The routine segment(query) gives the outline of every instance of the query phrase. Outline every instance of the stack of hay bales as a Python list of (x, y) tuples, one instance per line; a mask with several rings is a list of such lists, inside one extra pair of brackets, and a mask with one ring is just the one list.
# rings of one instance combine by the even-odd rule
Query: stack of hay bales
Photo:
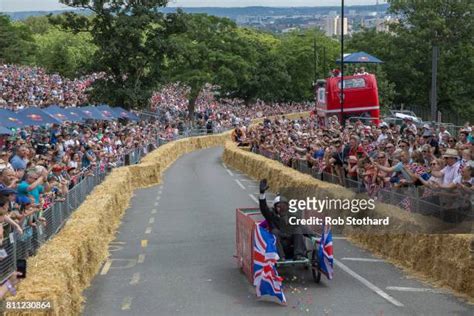
[[(142, 163), (136, 165), (115, 169), (108, 175), (103, 183), (95, 188), (83, 203), (72, 215), (61, 232), (39, 250), (37, 255), (28, 260), (28, 277), (19, 284), (17, 295), (8, 299), (13, 301), (26, 300), (46, 300), (51, 301), (54, 309), (43, 314), (52, 315), (79, 315), (84, 299), (81, 292), (88, 286), (108, 256), (108, 245), (114, 238), (122, 217), (127, 207), (135, 189), (157, 184), (161, 181), (161, 176), (164, 170), (183, 154), (196, 150), (221, 145), (229, 138), (229, 132), (222, 134), (190, 138), (168, 143), (154, 151), (144, 158)], [(19, 312), (9, 312), (8, 315), (26, 315)]]
[[(412, 214), (392, 205), (377, 203), (374, 210), (361, 212), (353, 217), (368, 216), (372, 218), (381, 218), (390, 217), (390, 227), (380, 226), (350, 227), (344, 228), (344, 234), (357, 244), (371, 251), (388, 259), (396, 265), (437, 284), (449, 287), (459, 294), (474, 301), (474, 241), (473, 234), (434, 234), (422, 233), (447, 224), (436, 219), (418, 214)], [(292, 198), (323, 197), (342, 199), (353, 198), (357, 196), (347, 189), (340, 186), (323, 182), (285, 166), (278, 162), (250, 152), (242, 150), (232, 143), (227, 141), (222, 159), (227, 165), (240, 171), (257, 180), (265, 178), (269, 181), (270, 188), (274, 191), (283, 191)], [(339, 213), (330, 213), (331, 217), (350, 215)]]
[[(12, 301), (31, 300), (47, 300), (52, 302), (54, 309), (40, 313), (34, 311), (34, 315), (76, 315), (80, 314), (84, 298), (82, 294), (83, 290), (89, 286), (93, 278), (109, 255), (108, 248), (109, 243), (113, 241), (123, 215), (128, 206), (133, 190), (159, 184), (163, 173), (171, 164), (183, 154), (197, 150), (217, 146), (222, 146), (230, 137), (230, 131), (224, 133), (183, 139), (165, 144), (143, 158), (140, 164), (115, 169), (109, 174), (101, 185), (97, 186), (82, 204), (72, 215), (61, 232), (41, 247), (36, 256), (28, 258), (28, 277), (19, 284), (16, 296), (7, 298)], [(285, 116), (290, 119), (308, 116), (306, 112)], [(30, 312), (8, 312), (7, 315), (26, 315)], [(255, 120), (255, 124), (263, 120)]]

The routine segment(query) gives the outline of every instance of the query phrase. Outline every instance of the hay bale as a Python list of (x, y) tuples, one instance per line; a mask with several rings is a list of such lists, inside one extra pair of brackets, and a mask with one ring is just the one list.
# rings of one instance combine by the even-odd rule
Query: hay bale
[[(436, 235), (426, 233), (448, 228), (447, 224), (435, 218), (409, 213), (393, 205), (377, 203), (374, 210), (361, 211), (357, 215), (350, 213), (351, 216), (358, 217), (384, 218), (388, 216), (391, 224), (388, 228), (384, 226), (344, 227), (344, 233), (356, 244), (388, 259), (396, 265), (404, 268), (437, 284), (449, 287), (470, 300), (474, 300), (474, 239), (472, 234), (462, 235)], [(352, 192), (340, 186), (320, 181), (267, 158), (241, 149), (231, 142), (226, 142), (223, 159), (226, 164), (244, 173), (257, 180), (267, 177), (271, 190), (280, 192), (290, 198), (303, 199), (307, 197), (349, 199), (359, 197)], [(346, 216), (350, 214), (334, 212), (331, 216)]]
[[(155, 150), (143, 158), (141, 164), (114, 169), (99, 186), (97, 186), (76, 211), (72, 215), (61, 232), (41, 247), (36, 256), (28, 258), (29, 273), (27, 278), (19, 284), (16, 296), (7, 300), (48, 300), (52, 302), (54, 310), (42, 313), (34, 313), (34, 315), (79, 315), (84, 301), (82, 294), (83, 290), (88, 287), (103, 263), (109, 257), (108, 246), (114, 238), (125, 210), (128, 206), (134, 189), (157, 184), (161, 181), (161, 175), (175, 160), (185, 153), (200, 149), (223, 145), (230, 137), (230, 131), (221, 134), (188, 138), (168, 143)], [(28, 315), (32, 313), (7, 312), (7, 315)]]

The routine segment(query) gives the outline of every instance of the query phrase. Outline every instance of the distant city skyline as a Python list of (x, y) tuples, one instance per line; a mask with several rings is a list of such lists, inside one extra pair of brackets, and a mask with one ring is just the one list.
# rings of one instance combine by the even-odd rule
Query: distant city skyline
[[(275, 0), (174, 0), (169, 2), (169, 7), (246, 7), (250, 6), (289, 7), (308, 6), (312, 7), (317, 6), (335, 6), (340, 5), (341, 1), (339, 0)], [(43, 11), (58, 10), (68, 8), (67, 6), (60, 4), (58, 0), (0, 0), (0, 12), (36, 11)], [(345, 5), (372, 5), (376, 3), (376, 0), (345, 0)], [(385, 3), (386, 1), (380, 0), (379, 3)]]

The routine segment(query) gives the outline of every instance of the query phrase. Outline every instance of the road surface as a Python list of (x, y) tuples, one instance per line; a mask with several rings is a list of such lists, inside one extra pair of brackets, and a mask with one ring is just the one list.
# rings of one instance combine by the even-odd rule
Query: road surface
[(194, 152), (183, 156), (165, 172), (161, 185), (136, 191), (123, 221), (116, 239), (110, 246), (111, 258), (106, 262), (86, 293), (87, 300), (84, 311), (86, 315), (309, 315), (474, 315), (474, 308), (446, 292), (417, 281), (392, 265), (351, 244), (342, 237), (336, 237), (334, 244), (336, 260), (334, 280), (328, 281), (323, 275), (321, 284), (313, 284), (310, 272), (300, 268), (283, 270), (288, 306), (283, 307), (273, 303), (256, 301), (254, 289), (236, 266), (235, 257), (235, 209), (239, 207), (256, 207), (257, 183), (244, 175), (227, 168), (221, 161), (222, 147)]

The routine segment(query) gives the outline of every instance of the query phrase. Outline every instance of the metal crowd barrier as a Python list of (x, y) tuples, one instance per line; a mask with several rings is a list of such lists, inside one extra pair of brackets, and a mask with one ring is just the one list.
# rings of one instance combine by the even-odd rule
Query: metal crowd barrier
[[(68, 192), (63, 201), (57, 201), (48, 208), (39, 213), (46, 219), (46, 225), (38, 220), (38, 213), (29, 216), (35, 218), (35, 226), (23, 225), (23, 234), (20, 235), (17, 231), (12, 231), (11, 225), (3, 224), (4, 232), (4, 239), (0, 249), (6, 250), (7, 256), (0, 260), (0, 285), (15, 272), (18, 259), (26, 259), (30, 256), (35, 254), (39, 247), (47, 241), (59, 231), (72, 213), (86, 198), (93, 188), (104, 180), (106, 171), (99, 166), (94, 169), (89, 170), (82, 175), (80, 181), (73, 186)], [(90, 171), (94, 171), (92, 175), (87, 175)]]
[(303, 173), (312, 175), (315, 178), (327, 182), (343, 186), (358, 194), (362, 194), (368, 197), (376, 199), (377, 201), (397, 206), (409, 212), (417, 213), (430, 216), (434, 216), (450, 223), (458, 223), (465, 220), (474, 221), (474, 193), (471, 191), (462, 191), (458, 188), (454, 189), (434, 189), (423, 186), (412, 186), (397, 188), (371, 187), (359, 178), (353, 179), (345, 176), (343, 172), (340, 174), (333, 174), (325, 172), (320, 172), (310, 167), (305, 159), (292, 159), (289, 161), (284, 161), (279, 154), (263, 149), (253, 149), (252, 151), (268, 158), (279, 161), (284, 164)]
[(3, 243), (0, 243), (0, 252), (2, 248), (6, 252), (6, 256), (0, 256), (0, 284), (3, 284), (17, 269), (17, 259), (25, 259), (35, 254), (38, 249), (43, 244), (60, 231), (73, 211), (79, 207), (93, 189), (104, 180), (107, 173), (112, 167), (118, 167), (126, 165), (131, 165), (139, 163), (142, 157), (157, 148), (173, 140), (189, 137), (210, 134), (209, 130), (205, 129), (188, 129), (185, 133), (175, 136), (170, 139), (165, 139), (158, 137), (152, 142), (144, 146), (133, 149), (117, 158), (110, 166), (98, 165), (91, 176), (85, 175), (81, 177), (80, 181), (69, 190), (64, 201), (57, 201), (50, 207), (42, 211), (42, 215), (46, 220), (46, 225), (36, 220), (36, 227), (24, 226), (22, 235), (15, 231), (11, 231), (10, 225), (3, 223), (4, 233)]

